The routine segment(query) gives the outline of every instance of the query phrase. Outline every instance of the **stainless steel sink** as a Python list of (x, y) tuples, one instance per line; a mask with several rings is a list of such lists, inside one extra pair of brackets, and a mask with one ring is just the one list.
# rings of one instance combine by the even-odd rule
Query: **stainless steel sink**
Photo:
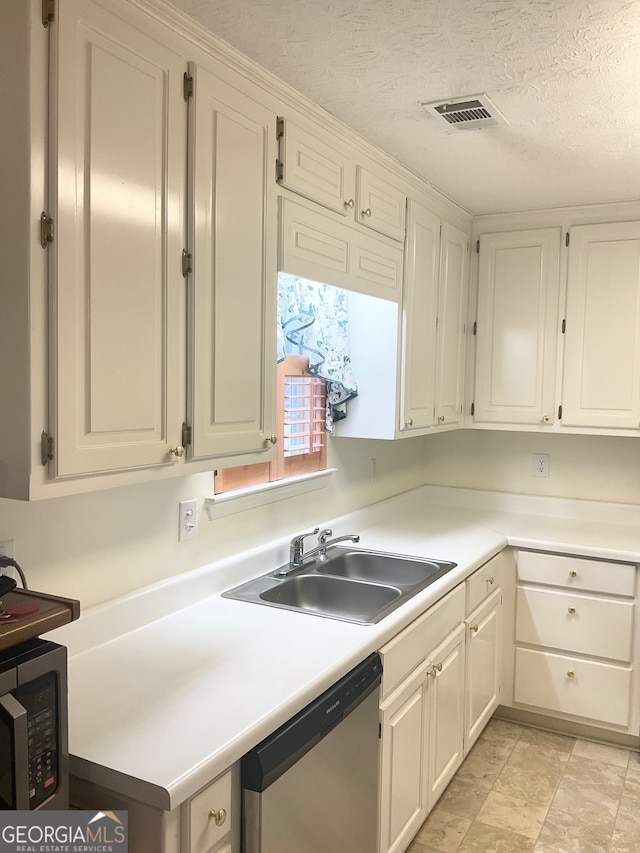
[(304, 563), (284, 577), (278, 576), (279, 569), (222, 593), (224, 597), (362, 624), (375, 624), (426, 587), (455, 567), (455, 563), (406, 557), (380, 552), (335, 547), (328, 552), (325, 560), (318, 559)]
[(413, 587), (426, 583), (431, 583), (449, 571), (456, 564), (448, 562), (412, 559), (388, 554), (350, 549), (335, 549), (325, 562), (317, 562), (317, 571), (326, 575), (337, 576), (359, 581), (382, 583), (389, 583), (399, 587)]

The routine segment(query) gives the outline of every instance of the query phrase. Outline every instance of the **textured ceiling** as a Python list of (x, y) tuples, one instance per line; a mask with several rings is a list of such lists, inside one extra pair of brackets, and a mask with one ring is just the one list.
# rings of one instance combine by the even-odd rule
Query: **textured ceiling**
[[(531, 0), (172, 0), (173, 4), (392, 155), (471, 212), (480, 213), (640, 199), (640, 0), (598, 0), (594, 2)], [(421, 102), (485, 91), (510, 125), (471, 131), (453, 131), (419, 107)]]

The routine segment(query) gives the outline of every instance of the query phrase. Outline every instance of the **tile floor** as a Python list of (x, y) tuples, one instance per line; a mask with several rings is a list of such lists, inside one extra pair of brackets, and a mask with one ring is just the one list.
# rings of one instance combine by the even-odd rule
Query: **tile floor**
[(542, 731), (499, 720), (492, 720), (485, 730), (411, 844), (407, 853), (640, 853), (640, 756), (627, 750)]

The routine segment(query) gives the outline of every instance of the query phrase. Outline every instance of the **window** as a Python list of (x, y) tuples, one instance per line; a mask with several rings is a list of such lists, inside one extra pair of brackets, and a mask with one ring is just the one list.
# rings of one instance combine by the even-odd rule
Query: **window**
[(277, 446), (277, 459), (272, 462), (258, 463), (217, 470), (214, 479), (214, 493), (219, 494), (249, 486), (262, 484), (306, 473), (324, 470), (326, 466), (326, 381), (309, 373), (309, 360), (308, 356), (288, 355), (277, 366), (277, 434), (279, 438)]

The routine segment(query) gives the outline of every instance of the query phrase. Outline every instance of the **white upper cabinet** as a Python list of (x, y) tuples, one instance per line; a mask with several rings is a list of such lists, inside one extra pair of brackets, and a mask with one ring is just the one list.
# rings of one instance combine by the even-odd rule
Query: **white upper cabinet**
[(400, 428), (406, 430), (420, 430), (433, 426), (435, 406), (435, 376), (440, 236), (441, 218), (411, 199), (408, 204), (407, 227), (406, 269), (403, 300), (403, 349), (401, 391), (401, 419)]
[(561, 228), (545, 228), (512, 232), (484, 234), (480, 236), (476, 352), (476, 370), (473, 420), (477, 423), (552, 424), (554, 417)]
[(271, 447), (270, 437), (275, 431), (275, 384), (276, 266), (277, 214), (273, 166), (276, 156), (276, 116), (259, 102), (259, 94), (244, 81), (241, 86), (225, 80), (222, 68), (215, 75), (205, 68), (192, 66), (194, 93), (190, 108), (190, 240), (193, 257), (189, 295), (189, 407), (192, 430), (192, 458), (263, 452)]
[(406, 196), (403, 191), (372, 170), (356, 163), (358, 154), (317, 128), (311, 131), (288, 119), (280, 118), (278, 122), (280, 146), (278, 165), (278, 180), (282, 186), (373, 230), (398, 241), (404, 241)]
[(462, 425), (463, 413), (464, 375), (467, 302), (468, 237), (465, 232), (443, 220), (441, 234), (440, 249), (437, 329), (435, 405), (435, 421), (438, 426)]
[(565, 348), (562, 391), (562, 426), (619, 429), (637, 429), (640, 425), (640, 221), (592, 225), (582, 225), (571, 228), (570, 235), (567, 290)]
[(57, 104), (51, 144), (52, 178), (56, 227), (53, 262), (51, 430), (54, 438), (53, 475), (61, 477), (162, 464), (172, 461), (171, 449), (180, 446), (184, 363), (180, 262), (184, 213), (184, 165), (186, 154), (186, 107), (181, 93), (185, 64), (178, 52), (144, 32), (135, 15), (122, 16), (122, 3), (103, 4), (92, 0), (66, 0), (58, 6), (53, 45), (58, 85), (51, 100)]

